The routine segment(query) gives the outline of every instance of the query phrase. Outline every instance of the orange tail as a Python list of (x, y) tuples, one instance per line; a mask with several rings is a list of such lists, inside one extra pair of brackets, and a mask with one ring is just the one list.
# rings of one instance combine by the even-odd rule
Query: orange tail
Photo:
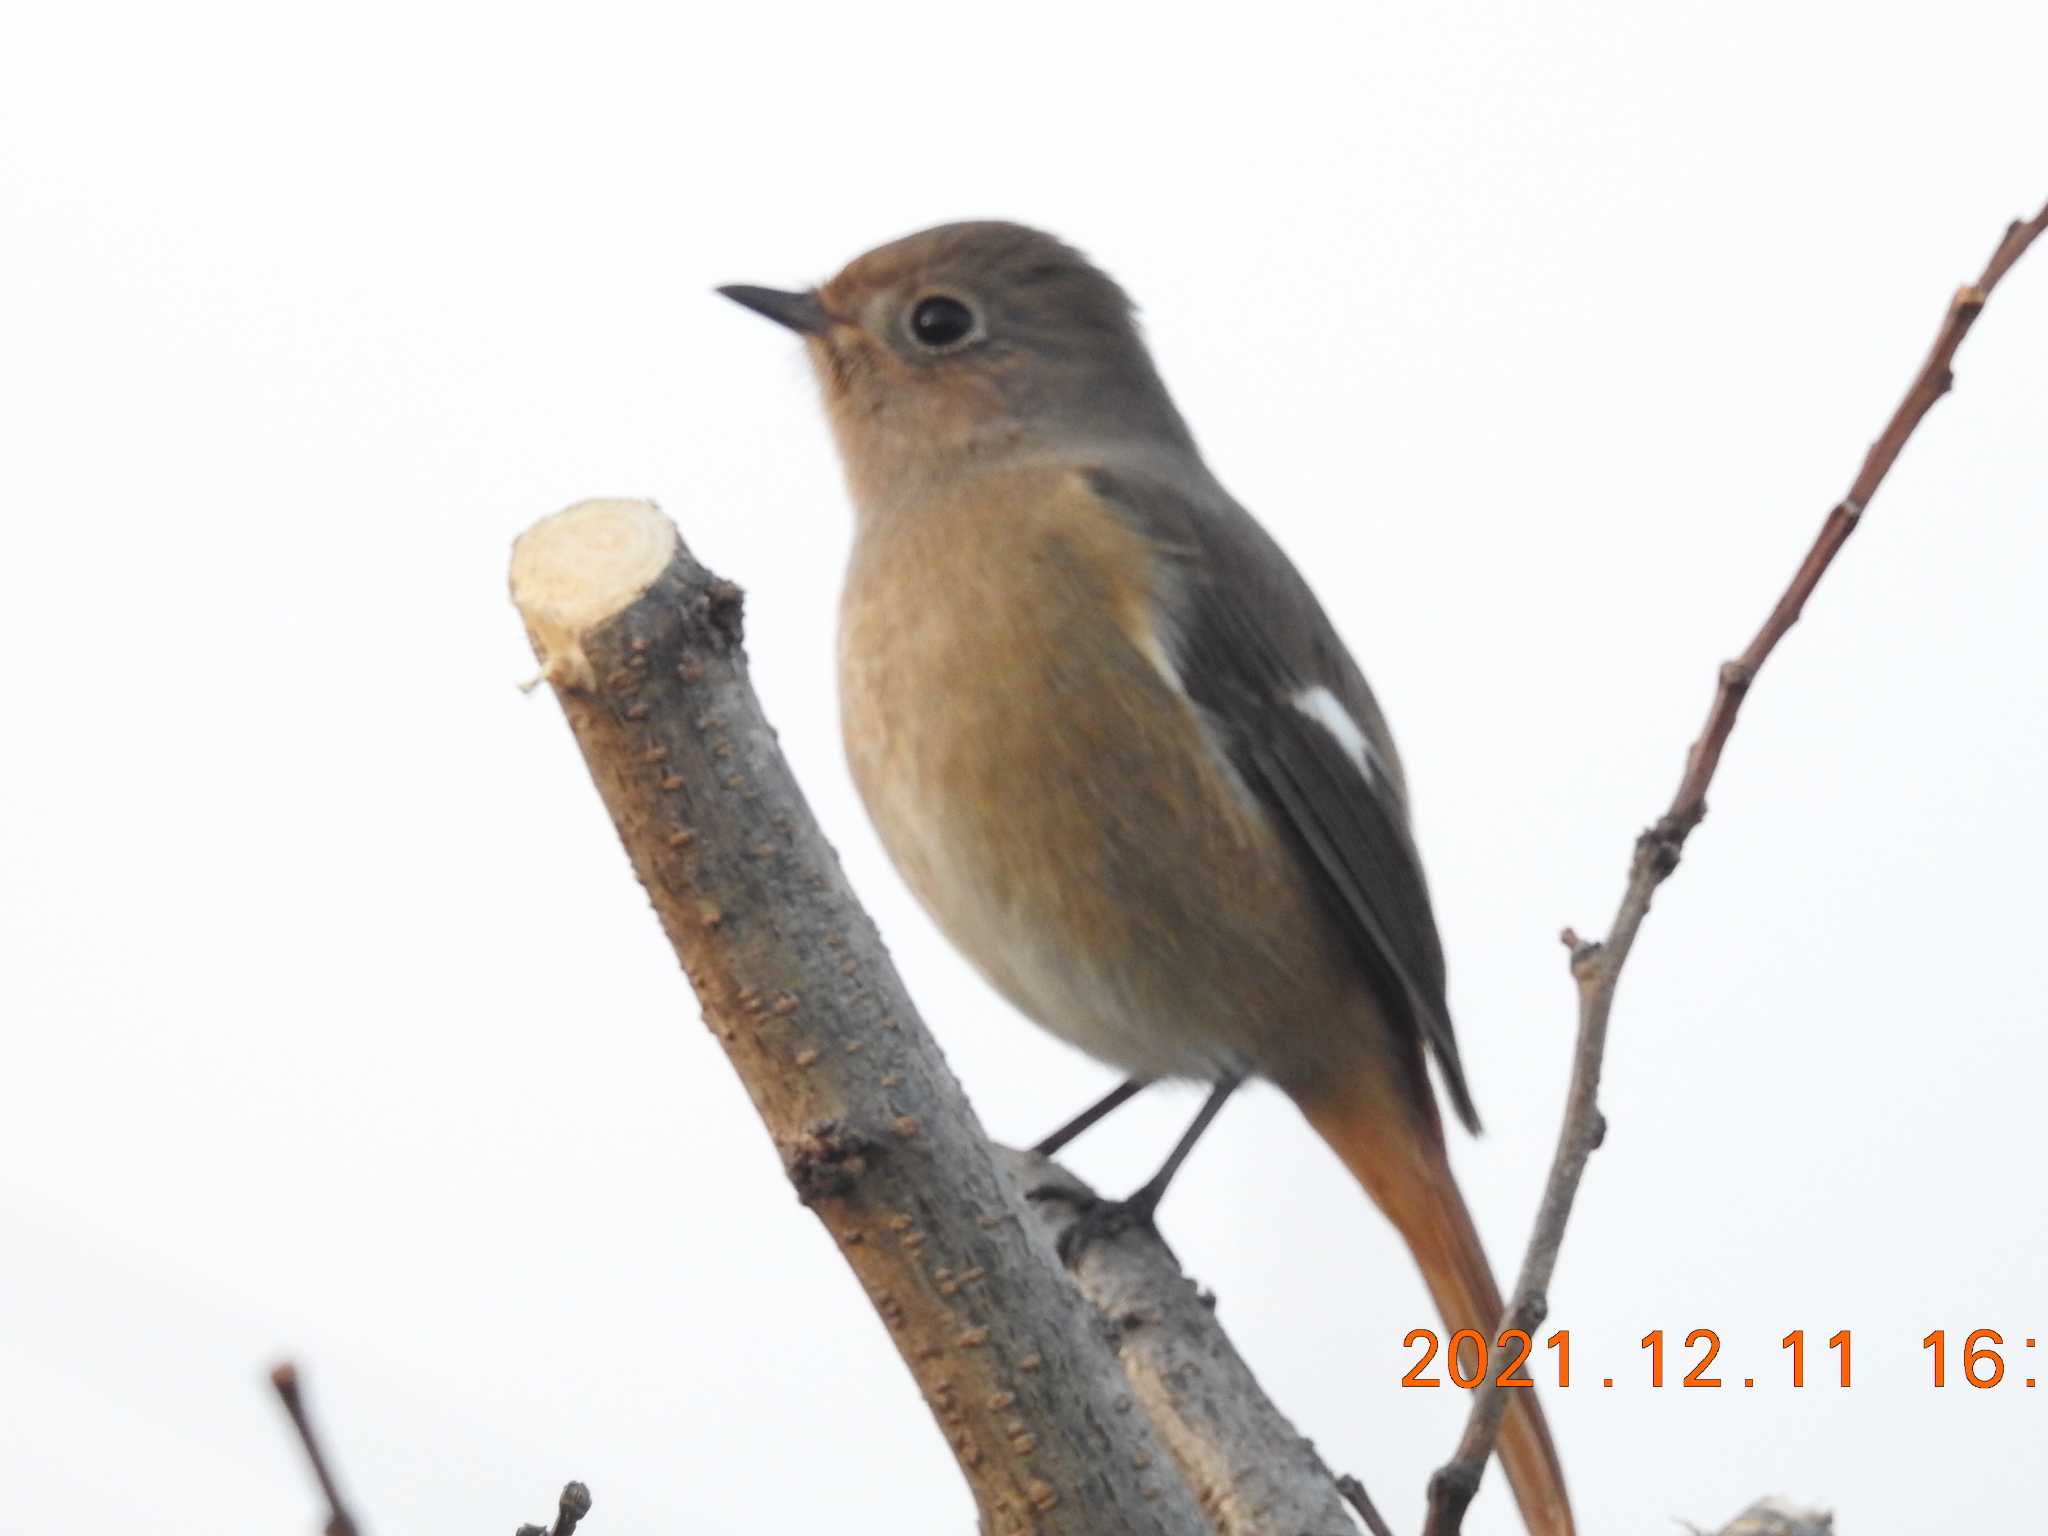
[[(1421, 1269), (1448, 1333), (1467, 1327), (1492, 1340), (1504, 1306), (1475, 1227), (1450, 1170), (1438, 1127), (1418, 1127), (1414, 1114), (1371, 1093), (1300, 1094), (1295, 1101), (1309, 1121), (1405, 1239)], [(1574, 1536), (1575, 1528), (1557, 1454), (1533, 1389), (1513, 1390), (1497, 1449), (1530, 1536)]]

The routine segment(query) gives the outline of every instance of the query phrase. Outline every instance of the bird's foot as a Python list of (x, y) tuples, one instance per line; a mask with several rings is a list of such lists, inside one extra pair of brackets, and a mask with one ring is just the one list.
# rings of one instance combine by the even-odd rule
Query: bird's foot
[(1062, 1229), (1055, 1244), (1059, 1257), (1068, 1268), (1073, 1269), (1089, 1247), (1137, 1228), (1155, 1233), (1154, 1219), (1158, 1197), (1145, 1189), (1124, 1200), (1108, 1200), (1067, 1186), (1047, 1185), (1029, 1190), (1026, 1197), (1034, 1201), (1058, 1201), (1076, 1208), (1075, 1218)]

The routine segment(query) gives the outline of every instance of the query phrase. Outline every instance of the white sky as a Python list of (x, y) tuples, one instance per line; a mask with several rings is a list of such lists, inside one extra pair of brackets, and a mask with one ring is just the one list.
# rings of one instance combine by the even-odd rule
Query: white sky
[[(842, 770), (831, 691), (833, 603), (850, 519), (796, 343), (709, 293), (716, 282), (804, 283), (878, 241), (954, 216), (1018, 217), (1073, 238), (1139, 295), (1166, 375), (1218, 471), (1310, 573), (1386, 703), (1406, 756), (1485, 1137), (1455, 1154), (1499, 1267), (1516, 1260), (1555, 1129), (1573, 1009), (1556, 930), (1607, 923), (1635, 830), (1664, 804), (1720, 660), (1746, 640), (1919, 360), (1950, 291), (2048, 191), (2048, 12), (2035, 4), (1438, 6), (1208, 20), (1183, 8), (816, 6), (232, 7), (44, 6), (12, 16), (0, 55), (0, 387), (10, 744), (0, 759), (0, 958), (7, 1090), (0, 1118), (0, 1487), (21, 1530), (312, 1530), (312, 1491), (260, 1379), (280, 1352), (301, 1359), (350, 1486), (379, 1532), (513, 1528), (575, 1475), (596, 1491), (592, 1532), (969, 1531), (972, 1509), (885, 1333), (792, 1193), (644, 906), (553, 702), (514, 691), (533, 664), (503, 590), (509, 539), (534, 518), (593, 493), (657, 497), (707, 563), (746, 586), (756, 682), (815, 806), (992, 1131), (1031, 1140), (1110, 1080), (1009, 1014), (946, 948), (889, 872)], [(1939, 408), (1750, 704), (1687, 865), (1662, 895), (1621, 993), (1599, 1153), (1553, 1291), (1576, 1382), (1545, 1394), (1587, 1532), (1662, 1531), (1773, 1491), (1836, 1506), (1845, 1534), (2006, 1526), (2035, 1508), (2048, 1403), (2048, 1227), (2040, 1195), (2048, 733), (2048, 250), (1996, 296)], [(1405, 1252), (1270, 1090), (1235, 1104), (1175, 1187), (1163, 1225), (1278, 1402), (1408, 1530), (1463, 1400), (1399, 1388), (1405, 1331), (1435, 1322)], [(1194, 1104), (1187, 1091), (1133, 1109), (1082, 1144), (1077, 1166), (1112, 1189), (1143, 1177)], [(1648, 1389), (1637, 1338), (1717, 1328), (1726, 1390)], [(1932, 1389), (1922, 1335), (2007, 1332), (2006, 1384)], [(1854, 1329), (1855, 1385), (1790, 1390), (1780, 1336)], [(1469, 1528), (1512, 1528), (1492, 1479)]]

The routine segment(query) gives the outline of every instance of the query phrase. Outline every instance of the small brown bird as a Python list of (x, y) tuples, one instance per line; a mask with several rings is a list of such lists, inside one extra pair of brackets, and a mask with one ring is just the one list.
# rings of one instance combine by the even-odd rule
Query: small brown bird
[[(1124, 291), (1069, 246), (1029, 228), (991, 222), (942, 226), (866, 253), (820, 289), (794, 293), (740, 285), (720, 292), (806, 337), (858, 514), (839, 632), (842, 726), (854, 778), (890, 855), (941, 928), (1015, 1006), (1046, 1029), (1130, 1074), (1131, 1081), (1042, 1145), (1048, 1152), (1155, 1078), (1193, 1078), (1215, 1085), (1199, 1117), (1158, 1175), (1117, 1210), (1146, 1220), (1189, 1148), (1239, 1081), (1257, 1074), (1286, 1092), (1410, 1245), (1448, 1328), (1493, 1333), (1503, 1304), (1450, 1166), (1426, 1057), (1467, 1128), (1479, 1127), (1447, 1011), (1444, 966), (1392, 736), (1368, 686), (1307, 584), (1271, 539), (1213, 478), (1152, 363)], [(1569, 1536), (1574, 1527), (1557, 1456), (1533, 1392), (1515, 1393), (1499, 1448), (1525, 1522), (1536, 1536)]]

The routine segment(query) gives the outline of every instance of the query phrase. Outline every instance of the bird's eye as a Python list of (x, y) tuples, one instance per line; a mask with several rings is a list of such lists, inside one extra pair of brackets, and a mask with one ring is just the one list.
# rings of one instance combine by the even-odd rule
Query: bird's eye
[(910, 333), (921, 346), (937, 350), (953, 347), (972, 335), (976, 327), (976, 316), (967, 305), (949, 296), (935, 295), (920, 300), (910, 314)]

